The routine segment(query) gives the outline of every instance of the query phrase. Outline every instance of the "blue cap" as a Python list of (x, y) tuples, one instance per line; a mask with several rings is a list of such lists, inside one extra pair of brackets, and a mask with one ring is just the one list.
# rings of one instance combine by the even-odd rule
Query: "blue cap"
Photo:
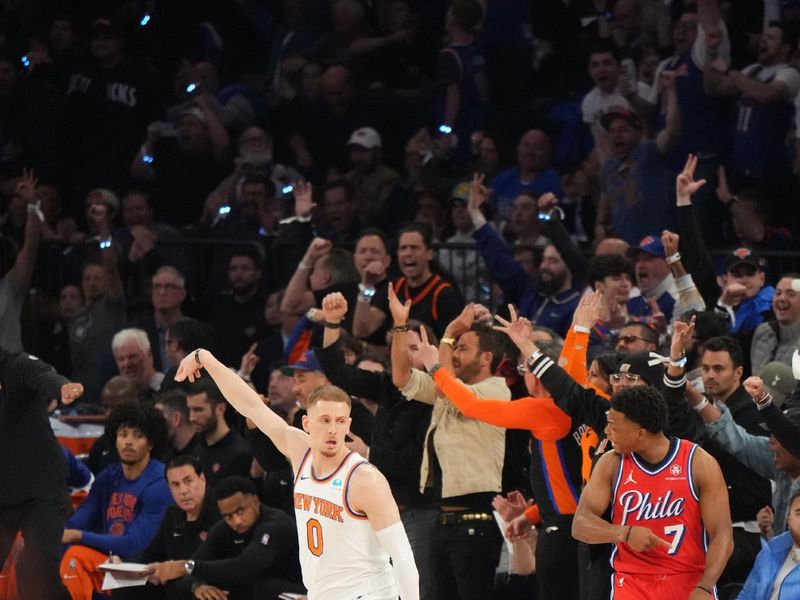
[(292, 376), (295, 371), (315, 371), (322, 372), (322, 369), (313, 351), (314, 350), (307, 350), (302, 356), (300, 360), (290, 365), (285, 366), (281, 370), (282, 374), (289, 376)]
[(631, 249), (631, 254), (635, 257), (636, 254), (641, 251), (659, 258), (665, 258), (665, 250), (660, 236), (648, 235), (642, 239), (637, 247)]

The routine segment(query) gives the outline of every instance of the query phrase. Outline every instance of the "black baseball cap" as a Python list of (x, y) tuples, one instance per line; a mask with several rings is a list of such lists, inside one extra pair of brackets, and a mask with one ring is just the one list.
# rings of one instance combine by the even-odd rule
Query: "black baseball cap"
[(747, 265), (753, 267), (759, 271), (763, 271), (765, 267), (765, 261), (751, 248), (744, 246), (731, 250), (725, 257), (725, 268), (727, 273), (742, 265)]
[(661, 389), (663, 380), (665, 357), (655, 352), (649, 351), (641, 351), (630, 354), (623, 358), (618, 369), (618, 373), (628, 373), (638, 375), (649, 385)]
[(641, 120), (635, 112), (625, 107), (620, 106), (616, 107), (613, 107), (601, 117), (601, 124), (604, 129), (608, 130), (613, 122), (618, 119), (622, 119), (626, 121), (635, 128), (640, 130), (643, 128)]

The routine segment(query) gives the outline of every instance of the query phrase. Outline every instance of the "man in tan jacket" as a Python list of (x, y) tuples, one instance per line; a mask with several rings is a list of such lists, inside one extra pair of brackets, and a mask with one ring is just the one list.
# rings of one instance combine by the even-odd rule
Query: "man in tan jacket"
[[(492, 516), (491, 500), (500, 491), (505, 449), (505, 430), (464, 416), (459, 409), (438, 391), (431, 375), (412, 367), (408, 353), (407, 322), (411, 303), (401, 304), (390, 284), (389, 304), (393, 319), (392, 364), (393, 381), (407, 399), (434, 405), (423, 451), (420, 485), (422, 493), (429, 487), (439, 511), (432, 533), (432, 566), (435, 597), (475, 600), (492, 597), (495, 570), (499, 557), (502, 540)], [(440, 345), (440, 364), (435, 367), (447, 369), (481, 397), (510, 400), (511, 394), (503, 378), (492, 376), (503, 356), (502, 338), (488, 325), (477, 323), (483, 316), (491, 317), (482, 306), (470, 304), (446, 329)]]

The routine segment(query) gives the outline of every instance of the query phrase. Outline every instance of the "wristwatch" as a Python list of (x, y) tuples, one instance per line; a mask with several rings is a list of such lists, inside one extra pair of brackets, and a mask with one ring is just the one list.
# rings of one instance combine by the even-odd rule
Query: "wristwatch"
[(184, 564), (184, 569), (186, 572), (186, 574), (191, 575), (195, 567), (195, 561), (191, 559), (188, 559)]
[(451, 337), (442, 337), (440, 341), (441, 343), (446, 344), (452, 347), (453, 348), (455, 348), (456, 343), (456, 339)]

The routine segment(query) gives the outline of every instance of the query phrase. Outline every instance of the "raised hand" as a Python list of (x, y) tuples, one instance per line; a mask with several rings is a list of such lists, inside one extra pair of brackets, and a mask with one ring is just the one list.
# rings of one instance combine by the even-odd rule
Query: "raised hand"
[(705, 179), (694, 181), (694, 174), (697, 164), (697, 156), (690, 154), (682, 172), (676, 177), (676, 195), (679, 202), (687, 203), (690, 202), (691, 195), (706, 183)]
[(752, 376), (744, 381), (743, 386), (752, 399), (756, 401), (760, 400), (764, 395), (765, 391), (763, 381), (759, 376)]
[(772, 536), (772, 534), (774, 523), (774, 514), (772, 510), (769, 506), (764, 506), (757, 514), (757, 522), (761, 532), (762, 536), (768, 539)]
[(474, 314), (474, 321), (478, 323), (484, 323), (488, 324), (492, 322), (493, 318), (491, 312), (488, 308), (483, 305), (475, 303), (477, 304), (473, 304)]
[(679, 246), (679, 238), (678, 234), (671, 232), (667, 230), (663, 230), (661, 237), (662, 243), (664, 247), (665, 252), (665, 256), (669, 257), (670, 256), (678, 252)]
[(429, 343), (429, 341), (425, 327), (420, 327), (420, 333), (421, 343), (418, 355), (426, 370), (429, 371), (439, 359), (439, 351), (437, 347)]
[(655, 298), (647, 298), (646, 302), (650, 308), (651, 314), (648, 318), (649, 325), (663, 335), (667, 332), (667, 324), (665, 315), (659, 306)]
[(253, 343), (242, 357), (238, 374), (243, 377), (245, 376), (249, 377), (252, 373), (256, 366), (260, 361), (260, 357), (257, 356), (256, 351), (258, 345), (257, 343)]
[(403, 303), (401, 303), (394, 290), (392, 282), (390, 282), (388, 287), (389, 307), (393, 320), (394, 326), (401, 326), (406, 324), (409, 318), (410, 309), (412, 304), (410, 299)]
[(296, 182), (293, 186), (293, 191), (295, 199), (295, 216), (301, 218), (305, 218), (309, 216), (316, 205), (313, 201), (313, 192), (312, 185), (307, 182)]
[(373, 261), (368, 263), (364, 270), (362, 277), (362, 284), (373, 286), (384, 278), (386, 273), (386, 265), (381, 261)]
[(628, 317), (627, 304), (624, 302), (620, 302), (613, 298), (608, 298), (609, 313), (609, 317), (606, 323), (607, 326), (612, 329), (619, 329), (627, 323)]
[(538, 210), (541, 212), (546, 212), (557, 206), (558, 202), (558, 198), (551, 192), (547, 192), (539, 197), (537, 202), (538, 206)]
[(105, 236), (110, 235), (111, 228), (110, 223), (110, 214), (109, 207), (104, 203), (94, 203), (89, 208), (88, 213), (88, 219), (92, 226), (100, 235)]
[(673, 324), (673, 334), (671, 344), (671, 353), (673, 357), (677, 355), (682, 354), (685, 349), (691, 340), (695, 329), (696, 321), (696, 316), (692, 316), (691, 321), (688, 323), (676, 320)]
[(494, 326), (495, 330), (500, 331), (506, 334), (522, 352), (524, 357), (528, 357), (537, 350), (532, 338), (532, 331), (530, 321), (525, 318), (518, 317), (516, 311), (512, 304), (508, 304), (511, 320), (508, 321), (499, 316), (494, 317), (501, 325)]
[(334, 292), (326, 295), (323, 299), (322, 304), (322, 310), (325, 317), (325, 321), (331, 323), (340, 323), (346, 315), (348, 310), (348, 305), (344, 295), (338, 292)]
[(490, 193), (489, 189), (484, 185), (485, 175), (474, 173), (472, 181), (470, 191), (468, 207), (469, 211), (479, 211), (481, 206), (487, 201)]
[(309, 245), (302, 262), (306, 264), (308, 267), (312, 267), (318, 260), (329, 253), (333, 246), (331, 241), (323, 238), (318, 237), (313, 239)]
[(602, 302), (602, 293), (598, 291), (593, 292), (585, 295), (580, 299), (579, 304), (573, 315), (573, 325), (591, 329), (599, 319)]
[(36, 190), (38, 183), (38, 178), (35, 177), (33, 169), (23, 169), (22, 177), (16, 185), (15, 190), (15, 194), (19, 196), (25, 200), (27, 204), (33, 204), (37, 202), (36, 194)]
[(179, 364), (174, 380), (180, 382), (188, 379), (189, 382), (192, 383), (201, 377), (202, 365), (198, 363), (195, 357), (195, 352), (192, 352), (184, 357)]
[(467, 304), (462, 311), (452, 322), (447, 325), (444, 337), (457, 338), (470, 329), (475, 319), (475, 304)]
[(509, 522), (504, 532), (504, 534), (507, 540), (512, 543), (522, 539), (531, 534), (532, 529), (532, 525), (525, 515), (521, 514)]
[(500, 515), (506, 523), (510, 523), (514, 519), (523, 513), (527, 508), (533, 504), (533, 500), (526, 501), (520, 492), (515, 490), (508, 493), (506, 497), (500, 495), (496, 495), (492, 502), (492, 506)]

